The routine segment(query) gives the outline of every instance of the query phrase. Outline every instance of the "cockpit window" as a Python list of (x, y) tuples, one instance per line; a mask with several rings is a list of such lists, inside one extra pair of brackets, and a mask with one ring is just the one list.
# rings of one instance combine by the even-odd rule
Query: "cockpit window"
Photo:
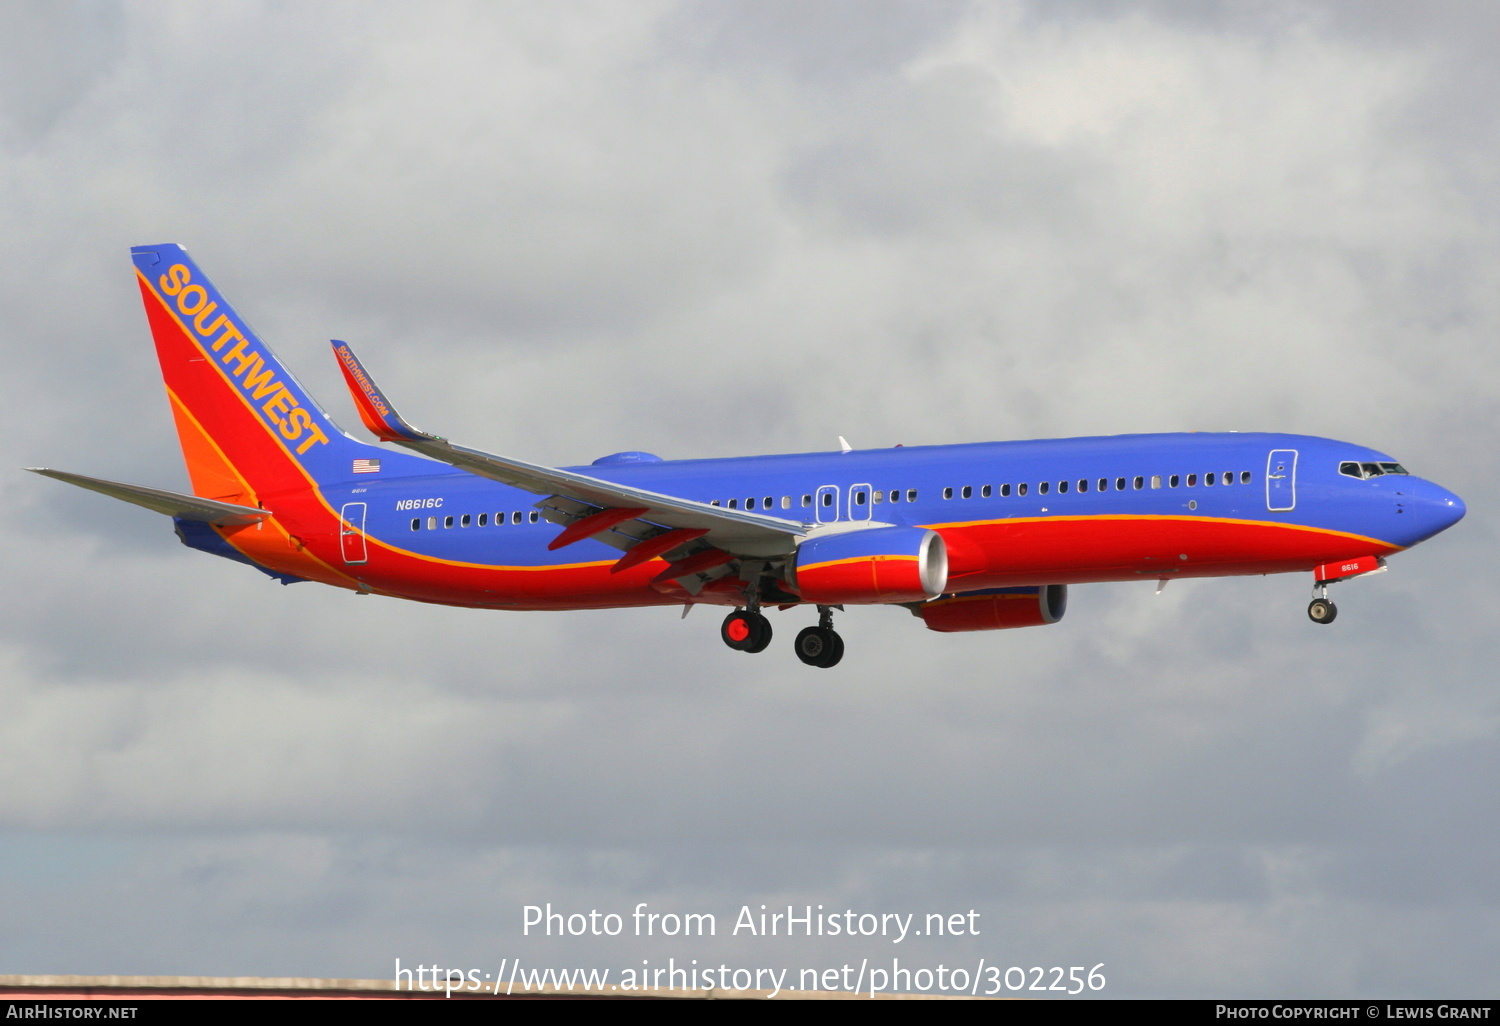
[(1362, 479), (1367, 479), (1390, 474), (1407, 475), (1408, 471), (1398, 463), (1390, 462), (1362, 462), (1347, 461), (1340, 464), (1339, 471), (1341, 475)]

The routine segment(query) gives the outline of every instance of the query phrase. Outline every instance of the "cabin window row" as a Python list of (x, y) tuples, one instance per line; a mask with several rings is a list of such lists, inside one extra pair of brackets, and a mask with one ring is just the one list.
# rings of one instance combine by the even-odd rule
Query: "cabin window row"
[[(733, 498), (726, 500), (712, 499), (710, 505), (729, 509), (766, 510), (776, 508), (776, 496), (762, 497)], [(888, 501), (895, 503), (902, 501), (903, 491), (898, 489), (888, 491), (875, 490), (872, 496), (863, 489), (854, 491), (852, 499), (855, 505), (864, 505), (871, 500), (876, 505)], [(832, 490), (820, 493), (821, 506), (831, 507), (836, 499)], [(803, 508), (812, 508), (818, 500), (811, 494), (802, 494), (799, 505)], [(793, 505), (792, 496), (784, 495), (779, 498), (779, 509), (791, 509)], [(916, 502), (919, 494), (915, 488), (904, 492), (906, 502)]]
[[(1086, 493), (1092, 489), (1099, 492), (1115, 491), (1161, 489), (1164, 482), (1169, 488), (1202, 486), (1208, 487), (1220, 484), (1228, 486), (1236, 482), (1235, 472), (1211, 472), (1203, 474), (1170, 475), (1165, 478), (1161, 475), (1127, 477), (1088, 479), (1079, 479), (1075, 482), (1067, 480), (1055, 482), (1056, 493), (1065, 494), (1071, 491)], [(999, 486), (998, 493), (1000, 497), (1027, 496), (1030, 490), (1027, 482), (1013, 486), (1007, 483)], [(972, 485), (959, 488), (945, 487), (942, 493), (944, 500), (953, 499), (956, 495), (964, 500), (974, 497), (975, 489)], [(1043, 481), (1036, 485), (1037, 494), (1048, 495), (1055, 488), (1052, 482)], [(1243, 471), (1238, 474), (1238, 483), (1249, 484), (1254, 479), (1250, 471)], [(977, 489), (981, 498), (989, 498), (995, 493), (989, 484)]]
[[(540, 522), (540, 512), (528, 511), (495, 512), (492, 521), (490, 513), (481, 513), (476, 516), (469, 514), (449, 515), (442, 517), (430, 516), (425, 519), (425, 528), (431, 530), (442, 528), (447, 529), (457, 527), (465, 528), (475, 525), (482, 527), (491, 525), (500, 526), (509, 523), (517, 525), (524, 523), (536, 524)], [(424, 526), (424, 518), (412, 518), (410, 527), (412, 531), (422, 530)]]

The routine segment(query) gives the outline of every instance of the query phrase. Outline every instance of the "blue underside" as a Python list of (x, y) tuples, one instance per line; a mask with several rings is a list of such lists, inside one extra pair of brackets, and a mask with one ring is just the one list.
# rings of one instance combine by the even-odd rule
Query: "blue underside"
[(305, 581), (307, 579), (270, 570), (252, 561), (232, 547), (208, 524), (173, 516), (175, 532), (185, 546), (249, 565), (280, 581), (283, 585)]

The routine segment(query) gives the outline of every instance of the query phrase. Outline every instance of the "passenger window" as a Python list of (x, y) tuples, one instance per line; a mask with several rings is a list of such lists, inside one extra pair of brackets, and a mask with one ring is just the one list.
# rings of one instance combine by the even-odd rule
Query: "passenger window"
[(984, 498), (988, 498), (992, 496), (992, 487), (989, 485), (984, 485), (981, 490), (981, 496)]
[(1020, 483), (1017, 487), (1017, 495), (1023, 497), (1027, 495), (1028, 491), (1028, 485), (1025, 483)]
[(750, 497), (745, 500), (745, 510), (752, 510), (756, 508), (756, 500), (754, 497)]
[(1123, 477), (1118, 477), (1115, 482), (1115, 487), (1117, 491), (1122, 491), (1126, 489), (1126, 479)]
[(531, 511), (528, 516), (530, 523), (535, 524), (539, 522), (540, 518), (540, 513), (536, 511)]
[(1097, 483), (1097, 490), (1101, 492), (1108, 490), (1109, 482), (1107, 478), (1100, 478)]
[(1011, 485), (1008, 482), (1000, 487), (1000, 495), (1003, 497), (1009, 497), (1011, 493)]
[(445, 517), (443, 527), (447, 529), (454, 527), (454, 517), (450, 515)]
[(1197, 474), (1190, 474), (1187, 478), (1187, 484), (1190, 488), (1196, 486), (1197, 482)]
[(874, 504), (882, 504), (885, 500), (885, 493), (881, 490), (876, 490), (871, 493), (872, 500)]
[(1087, 479), (1080, 479), (1077, 484), (1078, 490), (1081, 493), (1086, 493), (1088, 490), (1088, 483)]
[(1226, 486), (1233, 484), (1234, 480), (1234, 476), (1232, 472), (1226, 472), (1221, 475), (1222, 484)]
[(1141, 490), (1144, 485), (1144, 478), (1141, 476), (1136, 476), (1133, 480), (1133, 490)]
[(1169, 487), (1174, 488), (1178, 487), (1180, 483), (1180, 479), (1179, 475), (1171, 475), (1168, 480)]
[(428, 529), (431, 530), (436, 529), (438, 525), (437, 518), (434, 516), (428, 518)]
[(1215, 483), (1215, 474), (1211, 472), (1204, 475), (1204, 486), (1213, 486)]
[(522, 513), (519, 511), (514, 511), (511, 515), (511, 521), (513, 525), (518, 525), (522, 523)]
[(889, 494), (889, 498), (892, 503), (898, 503), (901, 499), (901, 494), (900, 490), (891, 490)]
[(478, 526), (487, 526), (488, 520), (488, 513), (481, 513), (478, 518)]
[(1039, 483), (1039, 494), (1043, 495), (1048, 494), (1049, 488), (1049, 482), (1044, 481)]
[(1069, 488), (1069, 482), (1065, 480), (1059, 483), (1058, 488), (1060, 494), (1064, 494), (1068, 492)]
[(411, 530), (416, 531), (420, 530), (421, 524), (420, 518), (414, 518), (411, 522)]
[(727, 508), (732, 509), (738, 509), (738, 499), (729, 499), (727, 503)]
[(854, 501), (855, 505), (862, 506), (866, 505), (867, 495), (864, 490), (857, 490), (854, 495)]
[(942, 497), (946, 500), (953, 498), (953, 489), (950, 487), (945, 487), (942, 493)]
[(460, 525), (465, 528), (471, 526), (471, 515), (466, 514), (461, 516)]
[(1252, 480), (1252, 473), (1244, 470), (1240, 475), (1240, 483), (1245, 484), (1249, 484)]
[(781, 497), (781, 509), (791, 509), (791, 497), (785, 495)]
[(810, 507), (812, 504), (812, 496), (808, 494), (804, 494), (801, 499), (801, 507)]
[(710, 505), (717, 507), (721, 506), (721, 501), (718, 499), (714, 499), (710, 501)]
[(961, 497), (964, 499), (972, 498), (973, 491), (971, 486), (963, 486), (961, 493)]
[(762, 508), (768, 510), (773, 508), (774, 501), (774, 497), (770, 496), (766, 496), (763, 501)]
[(833, 492), (825, 492), (821, 495), (822, 505), (825, 507), (831, 507), (833, 500)]
[(906, 494), (906, 501), (910, 503), (916, 502), (918, 498), (918, 491), (915, 489), (909, 489)]
[(1160, 475), (1153, 475), (1151, 478), (1151, 489), (1160, 489), (1162, 486), (1162, 479)]

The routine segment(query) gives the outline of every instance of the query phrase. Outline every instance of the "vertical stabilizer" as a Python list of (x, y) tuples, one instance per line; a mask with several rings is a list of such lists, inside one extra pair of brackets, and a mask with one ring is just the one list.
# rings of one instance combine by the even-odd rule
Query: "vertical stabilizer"
[(319, 483), (348, 479), (354, 460), (379, 455), (380, 449), (346, 436), (216, 289), (181, 246), (170, 244), (132, 248), (132, 256), (194, 494), (228, 503), (259, 506), (264, 496), (304, 490)]

